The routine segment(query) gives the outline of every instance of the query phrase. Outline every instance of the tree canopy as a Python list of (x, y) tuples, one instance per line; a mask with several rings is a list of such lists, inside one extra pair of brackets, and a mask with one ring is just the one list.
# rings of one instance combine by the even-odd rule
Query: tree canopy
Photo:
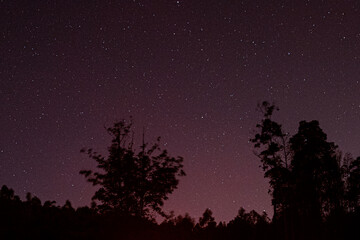
[(152, 145), (143, 142), (139, 150), (134, 148), (133, 132), (131, 131), (132, 123), (128, 123), (124, 120), (116, 123), (111, 127), (107, 128), (107, 131), (112, 137), (111, 145), (108, 149), (109, 156), (105, 157), (90, 149), (81, 151), (87, 153), (89, 157), (97, 162), (97, 168), (101, 171), (83, 170), (79, 172), (85, 176), (89, 182), (100, 186), (93, 197), (93, 200), (97, 200), (101, 203), (96, 207), (101, 211), (105, 211), (114, 210), (125, 214), (143, 217), (150, 216), (152, 211), (162, 214), (164, 214), (161, 208), (164, 202), (168, 197), (177, 187), (179, 181), (178, 177), (186, 175), (183, 169), (183, 157), (171, 157), (166, 150), (160, 149), (160, 138)]
[(261, 159), (265, 177), (269, 179), (274, 214), (273, 221), (283, 225), (284, 232), (287, 238), (291, 239), (295, 228), (299, 230), (295, 234), (303, 238), (316, 237), (316, 232), (320, 231), (320, 225), (332, 216), (354, 211), (359, 204), (359, 173), (360, 159), (346, 158), (346, 162), (337, 147), (334, 143), (327, 140), (327, 136), (321, 128), (318, 121), (300, 121), (297, 133), (291, 136), (283, 131), (281, 124), (272, 120), (272, 116), (277, 107), (264, 101), (258, 108), (263, 114), (263, 118), (260, 123), (256, 125), (257, 131), (252, 139), (257, 156)]

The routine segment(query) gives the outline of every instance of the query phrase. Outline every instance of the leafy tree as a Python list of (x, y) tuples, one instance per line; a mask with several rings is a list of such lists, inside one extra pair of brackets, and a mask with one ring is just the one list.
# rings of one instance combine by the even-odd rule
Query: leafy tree
[(164, 214), (161, 208), (164, 202), (177, 186), (179, 181), (178, 177), (185, 175), (182, 163), (184, 158), (180, 157), (170, 157), (166, 150), (160, 149), (159, 138), (156, 143), (149, 147), (144, 141), (144, 139), (139, 151), (134, 149), (133, 133), (131, 132), (132, 123), (127, 123), (123, 120), (114, 124), (114, 126), (107, 129), (107, 131), (112, 137), (112, 142), (108, 149), (109, 155), (105, 157), (90, 149), (81, 151), (87, 153), (90, 157), (96, 161), (99, 172), (94, 172), (90, 170), (85, 170), (79, 171), (94, 185), (101, 185), (93, 197), (93, 200), (98, 200), (101, 204), (96, 207), (101, 211), (115, 210), (125, 214), (143, 217), (148, 216), (153, 211)]
[(211, 210), (208, 207), (203, 214), (202, 217), (199, 218), (199, 223), (200, 227), (204, 228), (207, 227), (213, 228), (217, 226), (216, 225), (215, 218), (211, 215), (213, 214)]
[(269, 222), (266, 213), (261, 215), (257, 213), (257, 212), (253, 210), (248, 213), (241, 207), (238, 211), (238, 213), (236, 217), (228, 223), (227, 228), (230, 233), (231, 239), (266, 239), (263, 235)]
[(72, 206), (71, 202), (68, 200), (67, 199), (65, 203), (62, 207), (62, 210), (69, 211), (75, 211), (75, 210)]
[(341, 176), (341, 170), (337, 146), (332, 142), (327, 142), (327, 136), (320, 127), (318, 121), (301, 121), (299, 125), (298, 131), (290, 140), (290, 145), (293, 156), (291, 163), (291, 167), (294, 184), (293, 198), (291, 204), (296, 211), (294, 213), (298, 223), (298, 235), (300, 238), (319, 237), (320, 226), (329, 215), (341, 211), (343, 195), (343, 184)]
[(5, 185), (3, 185), (0, 191), (0, 200), (15, 201), (20, 201), (20, 198), (16, 195), (14, 194), (14, 190), (10, 188), (10, 189)]
[[(258, 131), (251, 140), (258, 151), (257, 156), (260, 158), (265, 177), (269, 178), (270, 186), (270, 192), (273, 198), (272, 203), (274, 207), (274, 222), (283, 228), (283, 232), (286, 239), (290, 239), (294, 238), (294, 228), (297, 227), (299, 233), (303, 233), (304, 228), (308, 228), (310, 233), (314, 229), (318, 228), (320, 223), (332, 213), (341, 211), (342, 207), (342, 200), (344, 196), (344, 185), (337, 146), (333, 143), (327, 141), (327, 137), (320, 127), (318, 121), (301, 121), (299, 125), (298, 132), (290, 138), (288, 134), (284, 133), (280, 124), (272, 120), (272, 114), (279, 108), (266, 102), (264, 102), (259, 107), (264, 117), (257, 126)], [(303, 235), (306, 239), (309, 236)]]
[(43, 207), (46, 208), (50, 208), (55, 207), (56, 201), (52, 201), (49, 200), (45, 201)]
[(41, 206), (41, 201), (38, 197), (34, 196), (32, 196), (32, 195), (29, 191), (26, 195), (26, 202), (30, 205), (34, 207), (38, 207)]
[(184, 231), (192, 231), (195, 225), (195, 220), (187, 213), (186, 212), (184, 216), (180, 215), (174, 218), (174, 225), (180, 229)]
[(307, 122), (302, 120), (299, 125), (298, 133), (293, 136), (290, 140), (291, 148), (293, 152), (293, 158), (291, 163), (292, 167), (292, 173), (296, 182), (296, 192), (295, 190), (297, 204), (296, 206), (303, 216), (306, 216), (310, 219), (319, 219), (319, 221), (333, 210), (340, 208), (340, 201), (343, 196), (343, 189), (341, 175), (341, 170), (338, 159), (337, 150), (337, 146), (332, 142), (328, 142), (326, 135), (319, 126), (319, 121), (313, 121)]
[(345, 181), (346, 181), (346, 189), (345, 198), (347, 203), (348, 211), (353, 212), (358, 208), (360, 207), (360, 157), (355, 158), (357, 159), (350, 158), (348, 163), (346, 167), (347, 167), (347, 173)]
[(263, 118), (260, 123), (256, 125), (258, 131), (251, 140), (254, 144), (255, 149), (259, 150), (255, 154), (260, 158), (264, 172), (264, 177), (269, 178), (270, 188), (269, 192), (273, 197), (272, 203), (274, 207), (274, 217), (275, 219), (287, 208), (289, 199), (290, 177), (290, 153), (288, 145), (288, 134), (283, 132), (281, 125), (271, 119), (274, 112), (280, 110), (275, 106), (265, 101), (260, 105), (258, 105), (258, 110), (263, 114)]

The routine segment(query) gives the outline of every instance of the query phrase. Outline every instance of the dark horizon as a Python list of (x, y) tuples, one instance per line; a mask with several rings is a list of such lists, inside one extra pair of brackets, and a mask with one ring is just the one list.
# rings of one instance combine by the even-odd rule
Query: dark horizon
[(268, 193), (268, 180), (264, 178), (259, 159), (253, 154), (253, 146), (249, 141), (262, 115), (255, 110), (257, 104), (264, 100), (274, 102), (281, 110), (273, 116), (287, 131), (296, 134), (300, 120), (318, 120), (329, 141), (335, 142), (343, 153), (350, 153), (355, 157), (359, 156), (360, 129), (359, 125), (360, 113), (360, 30), (360, 3), (356, 1), (336, 2), (301, 1), (294, 3), (271, 1), (155, 1), (126, 1), (119, 3), (108, 1), (80, 1), (67, 3), (35, 1), (2, 1), (0, 9), (2, 35), (0, 47), (0, 129), (3, 134), (0, 140), (0, 183), (14, 189), (16, 194), (24, 198), (29, 191), (43, 200), (54, 200), (62, 206), (68, 198), (75, 207), (89, 205), (95, 189), (78, 174), (80, 170), (95, 167), (94, 163), (79, 151), (86, 146), (105, 154), (111, 139), (102, 126), (110, 126), (117, 120), (133, 117), (138, 140), (144, 126), (147, 142), (154, 142), (158, 136), (171, 155), (184, 157), (184, 168), (187, 174), (165, 204), (165, 211), (174, 210), (176, 214), (188, 213), (197, 220), (207, 207), (211, 209), (217, 222), (233, 220), (240, 207), (260, 213), (264, 210), (272, 217), (271, 198)]

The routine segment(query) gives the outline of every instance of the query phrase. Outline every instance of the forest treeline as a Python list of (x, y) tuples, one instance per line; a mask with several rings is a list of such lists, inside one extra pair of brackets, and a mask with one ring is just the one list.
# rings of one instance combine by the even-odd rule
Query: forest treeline
[[(80, 172), (88, 181), (97, 187), (91, 206), (80, 207), (74, 210), (69, 200), (62, 206), (57, 206), (55, 201), (46, 201), (42, 204), (40, 199), (28, 193), (25, 200), (21, 200), (11, 189), (4, 185), (0, 191), (0, 239), (160, 239), (205, 239), (214, 240), (219, 239), (270, 240), (274, 239), (287, 240), (316, 239), (354, 239), (359, 236), (358, 229), (360, 225), (360, 157), (354, 158), (349, 154), (343, 154), (333, 142), (329, 142), (318, 121), (300, 121), (297, 134), (292, 135), (286, 132), (280, 124), (273, 120), (273, 114), (279, 109), (275, 106), (265, 101), (257, 107), (263, 116), (251, 141), (254, 145), (254, 151), (260, 160), (264, 175), (269, 181), (269, 194), (271, 194), (274, 214), (271, 220), (265, 213), (260, 214), (255, 211), (247, 212), (241, 207), (234, 219), (228, 222), (216, 222), (210, 209), (206, 209), (200, 219), (194, 219), (188, 214), (176, 216), (172, 213), (165, 213), (162, 208), (164, 202), (176, 188), (181, 177), (185, 176), (182, 157), (172, 157), (166, 150), (161, 149), (160, 138), (153, 144), (146, 144), (144, 135), (139, 149), (134, 146), (134, 134), (132, 130), (132, 121), (120, 121), (105, 130), (113, 137), (106, 157), (91, 149), (80, 150), (97, 163), (97, 170), (81, 170)], [(160, 214), (164, 220), (158, 224), (154, 219), (155, 214)]]
[(125, 215), (116, 211), (111, 211), (104, 213), (99, 213), (96, 208), (87, 206), (74, 209), (68, 200), (63, 206), (56, 206), (55, 202), (47, 201), (41, 203), (40, 199), (29, 194), (26, 196), (26, 200), (22, 201), (19, 197), (15, 195), (13, 190), (3, 185), (0, 192), (0, 225), (1, 239), (147, 239), (151, 240), (160, 239), (237, 239), (265, 239), (270, 230), (270, 222), (266, 214), (260, 215), (254, 211), (247, 213), (244, 209), (240, 209), (237, 216), (227, 224), (223, 222), (216, 223), (210, 209), (206, 209), (202, 217), (197, 221), (187, 214), (176, 216), (170, 215), (160, 224), (148, 218), (143, 218), (132, 215)]

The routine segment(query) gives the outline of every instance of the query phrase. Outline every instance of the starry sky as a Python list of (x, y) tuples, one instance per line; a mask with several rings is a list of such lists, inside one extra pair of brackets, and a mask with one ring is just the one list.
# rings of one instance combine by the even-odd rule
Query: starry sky
[(183, 156), (187, 176), (182, 178), (178, 187), (165, 204), (165, 211), (174, 210), (176, 214), (190, 213), (192, 217), (198, 218), (206, 208), (211, 208), (217, 221), (229, 221), (235, 217), (239, 208), (272, 214), (267, 180), (263, 178), (259, 160), (254, 156), (252, 146), (248, 141), (262, 115), (255, 110), (257, 103), (266, 100), (277, 103), (281, 110), (275, 117), (289, 133), (294, 134), (301, 120), (319, 120), (321, 127), (343, 152), (349, 152), (356, 156), (360, 156), (360, 1), (336, 1), (332, 0), (256, 1), (171, 0), (77, 1), (22, 1), (0, 0), (0, 184), (6, 184), (22, 197), (29, 191), (43, 200), (55, 200), (62, 205), (67, 198), (76, 206), (89, 205), (95, 189), (78, 174), (79, 170), (95, 167), (95, 162), (79, 152), (82, 147), (92, 147), (105, 155), (111, 139), (104, 129), (118, 120), (133, 116), (135, 130), (139, 135), (145, 126), (146, 141), (151, 142), (161, 135), (163, 147), (173, 156)]

